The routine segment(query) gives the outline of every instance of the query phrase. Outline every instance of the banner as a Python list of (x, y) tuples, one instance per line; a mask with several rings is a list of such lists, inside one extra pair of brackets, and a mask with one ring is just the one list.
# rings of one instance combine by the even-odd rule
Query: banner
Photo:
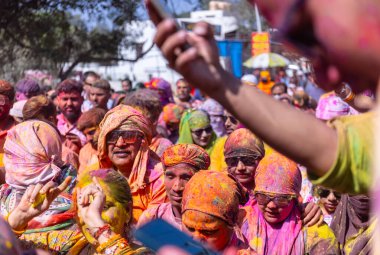
[(270, 51), (270, 36), (268, 32), (264, 32), (260, 33), (256, 32), (253, 32), (252, 35), (251, 39), (252, 45), (252, 52), (251, 50), (252, 56), (256, 56), (263, 53), (269, 53)]

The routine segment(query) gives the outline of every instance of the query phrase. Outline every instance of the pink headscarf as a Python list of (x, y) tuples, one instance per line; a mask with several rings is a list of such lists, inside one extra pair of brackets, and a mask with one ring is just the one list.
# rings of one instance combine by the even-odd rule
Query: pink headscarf
[[(243, 224), (242, 231), (249, 241), (249, 246), (259, 254), (290, 254), (294, 255), (303, 254), (304, 248), (304, 241), (301, 233), (302, 227), (302, 222), (300, 216), (300, 212), (297, 206), (295, 206), (285, 221), (274, 227), (266, 221), (263, 214), (256, 202), (251, 210), (246, 222)], [(301, 187), (302, 177), (296, 163), (288, 159), (279, 153), (273, 152), (261, 161), (256, 171), (255, 180), (255, 191), (273, 194), (283, 194), (294, 195), (298, 197)]]
[(62, 147), (60, 136), (55, 128), (47, 123), (36, 120), (32, 120), (18, 124), (9, 131), (4, 146), (4, 163), (6, 174), (6, 183), (13, 187), (20, 189), (26, 189), (29, 185), (39, 183), (45, 183), (51, 180), (60, 173), (62, 163), (61, 159)]
[(318, 105), (316, 109), (316, 117), (319, 119), (325, 120), (329, 120), (339, 116), (349, 115), (350, 113), (350, 106), (346, 103), (340, 98), (335, 95), (335, 93), (329, 93), (329, 94), (322, 96), (319, 100)]

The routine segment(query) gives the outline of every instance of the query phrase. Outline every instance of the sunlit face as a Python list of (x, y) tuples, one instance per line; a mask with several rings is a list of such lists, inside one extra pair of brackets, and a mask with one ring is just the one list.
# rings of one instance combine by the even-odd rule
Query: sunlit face
[(195, 129), (191, 130), (192, 138), (194, 143), (199, 146), (204, 148), (208, 146), (208, 145), (211, 141), (212, 135), (212, 131), (213, 131), (211, 126), (208, 126), (208, 127), (197, 129)]
[[(127, 224), (129, 223), (132, 216), (132, 208), (131, 204), (126, 207), (115, 199), (110, 188), (104, 183), (100, 181), (101, 186), (106, 196), (106, 200), (101, 215), (103, 221), (111, 226), (112, 231), (118, 234), (123, 234), (125, 230)], [(84, 223), (83, 219), (78, 216), (79, 218), (79, 224), (87, 240), (91, 243), (96, 243), (96, 241), (89, 231)]]
[(90, 75), (85, 79), (85, 80), (83, 84), (83, 88), (86, 93), (88, 94), (90, 93), (90, 89), (93, 83), (94, 84), (98, 79), (98, 78), (94, 76)]
[(191, 210), (186, 210), (182, 216), (182, 221), (183, 231), (191, 236), (195, 239), (203, 243), (207, 243), (210, 247), (218, 251), (223, 251), (226, 247), (231, 239), (233, 232), (233, 228), (229, 226), (226, 222), (218, 218), (202, 212)]
[(116, 142), (110, 142), (107, 135), (107, 142), (108, 156), (113, 164), (124, 176), (128, 177), (133, 166), (134, 161), (137, 155), (142, 143), (143, 138), (138, 138), (132, 142), (124, 141), (123, 137), (118, 137)]
[(228, 170), (228, 172), (234, 176), (243, 186), (252, 186), (254, 183), (254, 178), (257, 166), (258, 166), (259, 160), (257, 157), (249, 157), (245, 156), (243, 157), (236, 157), (228, 158), (225, 160), (227, 164)]
[(84, 128), (83, 133), (86, 137), (86, 141), (89, 142), (93, 142), (93, 138), (97, 130), (97, 127), (90, 127), (85, 129)]
[(83, 102), (83, 98), (79, 92), (75, 92), (63, 93), (63, 92), (58, 95), (57, 100), (58, 98), (58, 106), (60, 110), (68, 120), (72, 121), (76, 121), (79, 117), (81, 113), (81, 107)]
[(341, 194), (333, 190), (329, 189), (320, 188), (317, 190), (320, 200), (320, 202), (329, 214), (333, 214), (335, 211), (339, 203), (341, 198)]
[(194, 174), (197, 169), (193, 166), (185, 163), (181, 163), (174, 166), (167, 167), (165, 171), (165, 177), (164, 182), (167, 196), (173, 206), (179, 207), (181, 206), (183, 191), (186, 184)]
[(109, 99), (111, 96), (110, 92), (100, 88), (92, 87), (90, 89), (90, 97), (89, 97), (91, 102), (94, 106), (102, 108), (107, 110), (107, 103)]
[(182, 101), (184, 101), (190, 99), (190, 93), (191, 89), (189, 84), (185, 81), (182, 81), (182, 80), (177, 83), (177, 97)]
[(277, 206), (273, 200), (266, 204), (262, 204), (258, 203), (259, 208), (263, 214), (264, 217), (267, 222), (271, 224), (276, 224), (281, 223), (289, 216), (293, 209), (295, 205), (295, 201), (296, 200), (292, 199), (287, 206), (281, 207)]
[(229, 135), (238, 128), (238, 127), (240, 123), (235, 117), (228, 112), (226, 111), (224, 111), (224, 124), (226, 131), (227, 135)]

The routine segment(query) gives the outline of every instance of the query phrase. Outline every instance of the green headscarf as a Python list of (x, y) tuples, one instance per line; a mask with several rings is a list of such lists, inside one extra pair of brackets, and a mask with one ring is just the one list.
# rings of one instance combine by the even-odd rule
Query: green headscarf
[[(183, 113), (180, 124), (179, 133), (179, 138), (177, 144), (195, 144), (192, 138), (191, 131), (199, 129), (206, 128), (210, 126), (210, 119), (207, 113), (201, 110), (188, 110)], [(217, 139), (216, 135), (213, 130), (211, 139), (208, 145), (204, 148), (208, 153), (210, 155)]]

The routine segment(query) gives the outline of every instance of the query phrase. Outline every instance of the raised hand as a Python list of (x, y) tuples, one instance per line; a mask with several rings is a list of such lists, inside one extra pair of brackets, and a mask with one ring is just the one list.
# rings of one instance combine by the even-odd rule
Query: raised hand
[[(195, 25), (193, 32), (187, 32), (183, 30), (179, 30), (173, 20), (167, 20), (161, 21), (149, 0), (145, 1), (150, 17), (157, 27), (157, 32), (154, 41), (161, 50), (163, 54), (168, 61), (171, 67), (183, 75), (186, 80), (207, 93), (219, 88), (223, 85), (224, 76), (229, 75), (223, 69), (220, 64), (218, 50), (211, 26), (204, 22), (200, 22)], [(183, 51), (184, 47), (187, 50)]]
[(105, 203), (106, 197), (103, 190), (95, 176), (92, 183), (82, 189), (77, 189), (78, 214), (80, 218), (84, 221), (88, 228), (97, 228), (102, 227), (105, 223), (101, 217), (101, 214)]
[(44, 185), (40, 183), (35, 185), (30, 185), (26, 190), (20, 202), (14, 210), (8, 217), (8, 222), (13, 230), (21, 230), (25, 228), (27, 224), (30, 220), (46, 211), (55, 198), (69, 186), (72, 177), (68, 176), (60, 185), (52, 181), (50, 181)]

